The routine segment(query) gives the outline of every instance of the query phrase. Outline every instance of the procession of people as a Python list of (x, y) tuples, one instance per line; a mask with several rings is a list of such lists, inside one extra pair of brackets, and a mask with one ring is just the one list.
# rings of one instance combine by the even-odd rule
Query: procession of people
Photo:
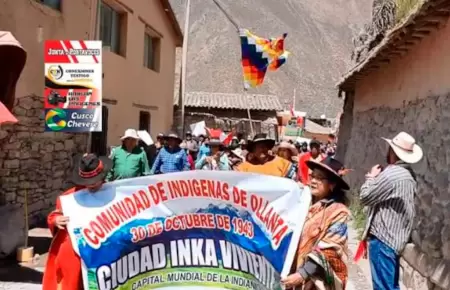
[[(323, 144), (316, 140), (311, 140), (309, 144), (283, 140), (278, 143), (263, 133), (257, 134), (249, 140), (235, 138), (227, 145), (218, 136), (193, 136), (189, 131), (183, 139), (177, 133), (158, 134), (152, 157), (147, 155), (148, 150), (138, 145), (139, 137), (135, 129), (127, 129), (121, 139), (122, 145), (114, 149), (108, 158), (86, 153), (77, 164), (73, 179), (75, 186), (62, 195), (72, 194), (81, 189), (87, 189), (94, 195), (104, 183), (121, 179), (194, 170), (227, 171), (248, 172), (291, 179), (301, 187), (309, 187), (313, 199), (302, 231), (290, 276), (282, 277), (281, 283), (288, 289), (345, 289), (348, 282), (348, 225), (351, 215), (348, 205), (349, 198), (346, 193), (351, 188), (343, 177), (353, 171), (333, 157), (336, 150), (336, 143)], [(414, 195), (417, 189), (414, 173), (409, 165), (420, 161), (423, 153), (411, 135), (402, 132), (392, 139), (385, 139), (388, 146), (387, 167), (376, 165), (368, 172), (360, 193), (361, 203), (368, 207), (369, 217), (361, 246), (363, 250), (369, 249), (374, 289), (399, 289), (399, 256), (410, 236), (414, 217)], [(62, 213), (58, 198), (56, 209), (48, 216), (48, 225), (54, 237), (51, 247), (43, 285), (44, 290), (81, 290), (81, 260), (74, 252), (65, 227), (71, 220)]]

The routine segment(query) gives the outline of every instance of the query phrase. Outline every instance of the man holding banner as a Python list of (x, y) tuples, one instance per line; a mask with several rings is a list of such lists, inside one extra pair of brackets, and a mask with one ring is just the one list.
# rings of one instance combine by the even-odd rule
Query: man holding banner
[[(49, 214), (47, 221), (52, 234), (53, 238), (49, 251), (48, 258), (43, 280), (43, 290), (54, 290), (58, 289), (69, 290), (78, 290), (82, 289), (81, 261), (79, 256), (74, 250), (66, 227), (69, 221), (69, 216), (62, 210), (60, 197), (56, 203), (56, 208), (53, 212)], [(102, 186), (107, 173), (111, 167), (111, 163), (110, 159), (103, 157), (99, 158), (92, 154), (84, 154), (74, 172), (73, 182), (77, 185), (62, 194), (62, 196), (66, 196), (71, 195), (80, 190), (84, 189), (91, 194), (96, 193)]]
[(214, 171), (189, 171), (121, 180), (105, 184), (95, 196), (86, 190), (61, 197), (62, 210), (70, 219), (68, 230), (73, 249), (81, 258), (84, 289), (101, 290), (124, 289), (161, 289), (165, 290), (192, 289), (282, 290), (281, 277), (289, 274), (311, 198), (308, 188), (302, 189), (290, 179), (249, 173)]
[(205, 171), (190, 171), (120, 180), (110, 183), (102, 184), (109, 165), (107, 159), (98, 158), (94, 155), (84, 155), (74, 180), (79, 186), (65, 193), (58, 199), (56, 211), (49, 215), (48, 224), (54, 235), (44, 280), (44, 290), (77, 290), (81, 289), (98, 290), (128, 289), (133, 290), (157, 289), (172, 290), (180, 289), (219, 290), (229, 289), (240, 290), (254, 289), (269, 290), (307, 286), (311, 289), (345, 289), (347, 277), (346, 259), (347, 247), (347, 222), (349, 215), (344, 192), (349, 187), (341, 177), (346, 171), (339, 161), (329, 158), (321, 162), (307, 161), (311, 173), (311, 188), (299, 186), (289, 178), (241, 172)]

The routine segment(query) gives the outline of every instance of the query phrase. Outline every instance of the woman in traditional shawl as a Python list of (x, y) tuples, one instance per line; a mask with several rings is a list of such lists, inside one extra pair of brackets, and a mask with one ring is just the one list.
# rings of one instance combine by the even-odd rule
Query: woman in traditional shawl
[(347, 256), (347, 224), (350, 214), (349, 210), (346, 205), (344, 190), (348, 190), (350, 186), (341, 178), (347, 171), (340, 162), (332, 158), (327, 158), (321, 162), (313, 161), (307, 161), (307, 165), (312, 171), (310, 175), (310, 187), (313, 199), (303, 230), (299, 244), (292, 274), (282, 280), (287, 289), (291, 288), (296, 289), (339, 290), (345, 289), (348, 273), (346, 264)]

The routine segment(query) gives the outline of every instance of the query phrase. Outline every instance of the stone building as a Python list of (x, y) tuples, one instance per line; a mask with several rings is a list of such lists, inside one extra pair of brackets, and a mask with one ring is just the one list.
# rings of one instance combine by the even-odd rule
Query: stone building
[(408, 17), (387, 33), (383, 40), (358, 64), (345, 76), (338, 85), (345, 99), (344, 110), (340, 123), (338, 151), (338, 158), (344, 160), (347, 166), (354, 169), (354, 173), (347, 175), (353, 188), (359, 188), (364, 180), (364, 175), (374, 164), (382, 163), (385, 158), (387, 146), (380, 137), (392, 137), (400, 131), (405, 131), (413, 135), (424, 150), (424, 159), (413, 167), (417, 175), (419, 188), (416, 200), (416, 217), (412, 240), (403, 253), (401, 278), (407, 289), (450, 289), (450, 172), (450, 60), (449, 56), (450, 46), (450, 0), (427, 0)]
[(131, 128), (146, 130), (156, 139), (157, 132), (167, 131), (172, 127), (173, 115), (173, 99), (175, 75), (176, 48), (182, 45), (182, 33), (168, 0), (135, 1), (129, 0), (101, 0), (101, 15), (105, 15), (99, 19), (99, 37), (103, 42), (103, 98), (105, 106), (103, 121), (108, 124), (107, 135), (100, 139), (106, 141), (107, 145), (119, 145), (121, 137), (126, 129)]
[[(1, 126), (0, 133), (0, 213), (2, 220), (12, 221), (10, 225), (0, 225), (0, 256), (8, 251), (2, 246), (7, 241), (9, 249), (17, 244), (23, 231), (23, 206), (27, 193), (31, 227), (44, 218), (55, 203), (56, 197), (65, 188), (64, 184), (72, 168), (74, 154), (89, 151), (105, 155), (107, 145), (117, 145), (125, 129), (134, 128), (151, 132), (166, 131), (172, 126), (175, 50), (182, 42), (182, 34), (168, 0), (149, 1), (111, 0), (71, 1), (40, 1), (16, 0), (3, 3), (0, 12), (0, 29), (12, 32), (26, 51), (28, 56), (27, 62), (17, 86), (15, 103), (12, 110), (20, 122), (16, 125)], [(79, 40), (84, 39), (101, 39), (103, 43), (103, 133), (93, 133), (88, 147), (89, 135), (80, 133), (74, 134), (44, 132), (43, 100), (44, 82), (43, 74), (44, 62), (43, 42), (47, 39)], [(27, 21), (21, 21), (26, 14)], [(4, 238), (3, 234), (9, 235), (8, 239)]]
[[(187, 92), (185, 102), (185, 131), (189, 130), (189, 125), (201, 121), (205, 121), (207, 127), (214, 128), (220, 128), (225, 131), (232, 131), (233, 129), (238, 133), (251, 133), (250, 118), (255, 133), (262, 132), (268, 133), (274, 139), (277, 133), (276, 124), (276, 111), (282, 110), (282, 106), (277, 96), (271, 95), (241, 94), (198, 92)], [(181, 110), (178, 99), (176, 94), (174, 111), (174, 124), (177, 130), (181, 133)]]
[[(42, 3), (52, 3), (51, 7), (36, 1), (19, 0), (3, 2), (0, 12), (0, 26), (2, 30), (10, 31), (21, 44), (27, 53), (27, 61), (16, 87), (15, 100), (11, 110), (18, 120), (16, 125), (2, 125), (0, 129), (0, 219), (4, 222), (0, 223), (0, 257), (13, 252), (16, 246), (23, 244), (24, 226), (24, 204), (27, 203), (31, 226), (45, 217), (50, 209), (54, 208), (57, 195), (64, 191), (66, 178), (72, 169), (72, 157), (78, 153), (86, 151), (88, 136), (84, 134), (48, 133), (44, 131), (44, 113), (43, 104), (44, 78), (43, 39), (90, 39), (95, 33), (91, 3), (84, 1), (65, 1), (57, 5), (56, 1)], [(27, 21), (20, 21), (25, 16)]]

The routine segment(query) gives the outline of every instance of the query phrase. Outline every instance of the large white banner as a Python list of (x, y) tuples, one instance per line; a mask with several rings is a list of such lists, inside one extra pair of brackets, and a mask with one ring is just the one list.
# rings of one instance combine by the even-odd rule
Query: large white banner
[(84, 287), (90, 290), (135, 289), (259, 289), (270, 290), (281, 289), (280, 277), (289, 274), (311, 198), (308, 188), (302, 189), (294, 182), (288, 179), (247, 173), (207, 171), (190, 171), (185, 172), (129, 179), (106, 184), (99, 192), (93, 193), (84, 190), (61, 198), (63, 213), (71, 218), (68, 229), (75, 250), (82, 258)]

